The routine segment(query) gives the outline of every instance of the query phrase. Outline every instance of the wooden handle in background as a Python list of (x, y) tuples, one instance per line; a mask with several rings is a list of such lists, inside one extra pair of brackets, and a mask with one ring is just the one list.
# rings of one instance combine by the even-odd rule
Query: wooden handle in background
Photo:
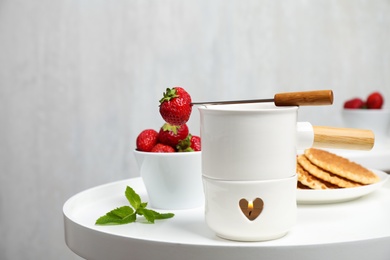
[(374, 134), (371, 130), (358, 129), (350, 128), (340, 128), (321, 126), (313, 126), (314, 140), (313, 147), (322, 148), (348, 149), (351, 150), (370, 150), (373, 148), (375, 139)]
[(329, 105), (333, 104), (333, 94), (332, 90), (319, 90), (315, 91), (295, 92), (279, 93), (274, 95), (274, 102), (276, 106), (299, 106), (322, 105)]

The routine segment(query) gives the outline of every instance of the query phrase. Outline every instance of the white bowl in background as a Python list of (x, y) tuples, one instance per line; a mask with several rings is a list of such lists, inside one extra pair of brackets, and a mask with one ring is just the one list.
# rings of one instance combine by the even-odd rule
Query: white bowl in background
[(342, 109), (342, 116), (343, 122), (345, 127), (371, 130), (374, 132), (376, 140), (381, 140), (385, 139), (389, 137), (390, 119), (390, 109)]

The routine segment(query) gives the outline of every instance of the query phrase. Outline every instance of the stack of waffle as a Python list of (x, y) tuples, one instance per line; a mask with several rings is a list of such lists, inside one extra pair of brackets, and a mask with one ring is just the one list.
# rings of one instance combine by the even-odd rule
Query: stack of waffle
[(298, 188), (305, 189), (324, 189), (349, 188), (372, 184), (377, 182), (380, 180), (378, 176), (368, 169), (347, 159), (327, 151), (319, 149), (311, 148), (305, 150), (303, 154), (297, 156), (297, 164)]

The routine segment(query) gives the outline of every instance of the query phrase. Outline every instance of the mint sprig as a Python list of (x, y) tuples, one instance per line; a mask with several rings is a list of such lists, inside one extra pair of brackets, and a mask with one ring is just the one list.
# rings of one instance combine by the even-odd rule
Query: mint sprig
[(147, 202), (142, 202), (140, 197), (131, 187), (127, 186), (126, 188), (125, 195), (131, 206), (124, 206), (116, 208), (110, 211), (103, 216), (98, 218), (95, 223), (97, 225), (116, 225), (132, 223), (136, 221), (137, 215), (143, 216), (149, 223), (155, 223), (155, 220), (172, 218), (175, 215), (172, 213), (160, 213), (156, 211), (147, 208)]

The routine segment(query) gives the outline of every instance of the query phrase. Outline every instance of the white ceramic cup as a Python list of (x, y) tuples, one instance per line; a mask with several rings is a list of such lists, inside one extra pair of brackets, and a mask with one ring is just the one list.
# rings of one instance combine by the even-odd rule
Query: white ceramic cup
[[(205, 217), (207, 225), (219, 236), (225, 239), (241, 241), (262, 241), (276, 239), (284, 236), (295, 225), (297, 212), (296, 199), (296, 186), (297, 180), (296, 175), (287, 178), (274, 180), (258, 181), (226, 181), (211, 179), (203, 176), (203, 181), (206, 198), (205, 211)], [(248, 208), (250, 202), (253, 202), (253, 209)]]
[(147, 191), (149, 201), (148, 202), (153, 208), (173, 210), (184, 209), (189, 209), (199, 207), (204, 205), (204, 197), (201, 173), (201, 152), (161, 153), (140, 152), (135, 150), (134, 154), (139, 167), (139, 170)]
[(248, 104), (218, 105), (199, 106), (201, 126), (202, 150), (202, 175), (212, 178), (223, 180), (268, 180), (286, 178), (293, 176), (296, 170), (297, 130), (297, 113), (298, 107), (294, 106), (284, 107), (278, 107), (271, 103), (252, 103)]

